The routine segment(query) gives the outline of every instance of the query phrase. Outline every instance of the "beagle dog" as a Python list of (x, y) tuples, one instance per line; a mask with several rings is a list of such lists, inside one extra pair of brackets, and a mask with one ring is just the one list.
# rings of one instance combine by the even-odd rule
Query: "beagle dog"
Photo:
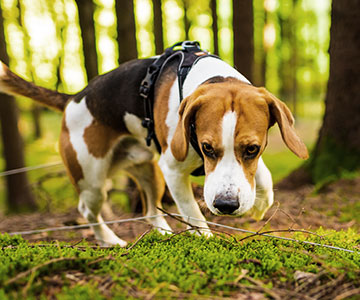
[[(161, 147), (161, 154), (156, 156), (156, 148), (145, 144), (146, 130), (142, 125), (145, 111), (138, 92), (142, 80), (155, 58), (132, 60), (105, 74), (95, 78), (79, 93), (70, 95), (43, 88), (24, 80), (10, 71), (6, 65), (0, 62), (0, 92), (28, 97), (42, 104), (63, 112), (62, 127), (60, 135), (60, 153), (70, 179), (79, 195), (79, 212), (91, 223), (104, 222), (99, 212), (107, 196), (106, 183), (117, 169), (121, 169), (134, 179), (141, 191), (146, 216), (162, 215), (159, 210), (166, 183), (181, 215), (193, 217), (188, 219), (192, 225), (201, 227), (201, 233), (211, 235), (193, 195), (189, 175), (203, 164), (205, 171), (204, 198), (208, 208), (213, 214), (239, 216), (250, 211), (255, 219), (261, 219), (273, 202), (272, 177), (261, 157), (267, 143), (268, 129), (277, 122), (284, 142), (299, 158), (305, 159), (309, 156), (306, 147), (297, 135), (293, 127), (294, 119), (286, 105), (265, 89), (252, 86), (247, 79), (236, 70), (220, 59), (209, 56), (203, 58), (192, 66), (183, 84), (183, 100), (180, 104), (177, 76), (177, 61), (170, 62), (164, 67), (155, 84), (153, 113), (155, 133)], [(96, 238), (104, 244), (125, 246), (126, 242), (115, 235), (106, 224), (93, 226)], [(162, 232), (170, 232), (171, 228), (163, 217), (153, 218), (148, 221)], [(195, 126), (198, 145), (203, 155), (203, 160), (189, 142), (191, 123)], [(256, 196), (256, 184), (263, 191), (262, 197)]]

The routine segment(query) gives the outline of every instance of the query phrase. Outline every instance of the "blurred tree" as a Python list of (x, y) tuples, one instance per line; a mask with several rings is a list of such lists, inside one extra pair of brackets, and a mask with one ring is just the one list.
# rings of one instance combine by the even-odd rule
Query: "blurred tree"
[(218, 28), (217, 9), (217, 1), (215, 0), (210, 0), (211, 11), (212, 15), (212, 27), (213, 37), (214, 53), (215, 55), (219, 55), (219, 51), (218, 32)]
[[(281, 81), (280, 90), (280, 98), (287, 102), (292, 101), (292, 111), (296, 119), (297, 110), (296, 112), (297, 92), (298, 86), (296, 72), (298, 65), (298, 57), (297, 32), (296, 28), (298, 24), (297, 19), (297, 11), (296, 7), (299, 0), (293, 0), (291, 1), (279, 1), (280, 9), (277, 10), (280, 30), (281, 43), (278, 44), (279, 49), (278, 50), (281, 57), (279, 64), (279, 80)], [(313, 18), (316, 17), (312, 15)]]
[(254, 53), (253, 34), (253, 0), (233, 0), (233, 27), (234, 49), (234, 64), (237, 69), (246, 77), (252, 82), (252, 73)]
[[(5, 160), (5, 169), (10, 170), (24, 167), (23, 141), (18, 128), (18, 112), (15, 100), (8, 95), (0, 94), (0, 119), (1, 129), (3, 148), (3, 152)], [(34, 198), (32, 194), (26, 172), (12, 175), (6, 177), (7, 193), (7, 198), (8, 208), (10, 212), (17, 212), (35, 210), (37, 207)], [(6, 49), (5, 34), (4, 34), (2, 10), (0, 8), (0, 57), (4, 62), (8, 64), (9, 60)]]
[(340, 178), (360, 169), (360, 93), (360, 58), (359, 54), (360, 44), (360, 6), (358, 0), (344, 0), (342, 1), (332, 1), (330, 40), (330, 74), (325, 102), (326, 106), (323, 122), (316, 145), (309, 162), (291, 174), (281, 185), (293, 187), (310, 181), (315, 184), (322, 185)]
[[(31, 51), (30, 42), (29, 44), (30, 37), (27, 29), (24, 23), (24, 12), (25, 8), (23, 4), (22, 6), (20, 2), (21, 1), (17, 2), (17, 7), (19, 11), (19, 17), (18, 21), (21, 28), (22, 28), (24, 39), (24, 49), (28, 72), (26, 73), (30, 74), (30, 80), (34, 82), (34, 79), (32, 75)], [(36, 103), (32, 101), (31, 108), (31, 112), (33, 124), (34, 136), (36, 140), (42, 136), (41, 123), (41, 111), (42, 107)]]
[(119, 64), (135, 58), (137, 58), (136, 35), (135, 25), (134, 6), (133, 0), (128, 0), (126, 1), (115, 1), (115, 5), (117, 18), (117, 38), (119, 50), (119, 56), (118, 60)]
[(264, 43), (264, 29), (267, 22), (267, 12), (264, 8), (264, 0), (253, 0), (254, 22), (254, 59), (253, 76), (252, 81), (254, 85), (259, 86), (265, 86), (265, 80), (267, 55), (267, 48)]
[(75, 0), (78, 7), (79, 22), (80, 26), (83, 46), (84, 59), (85, 63), (85, 67), (88, 80), (89, 81), (97, 75), (98, 75), (98, 67), (97, 52), (95, 32), (94, 17), (94, 9), (95, 3), (91, 0)]
[(153, 12), (154, 28), (155, 48), (155, 54), (159, 54), (163, 53), (164, 49), (163, 32), (163, 24), (162, 15), (161, 0), (153, 0)]
[(310, 165), (310, 169), (314, 183), (332, 180), (339, 178), (347, 172), (351, 172), (360, 168), (360, 68), (360, 58), (359, 54), (360, 44), (360, 6), (358, 0), (344, 0), (342, 1), (332, 1), (331, 23), (330, 36), (330, 74), (327, 93), (325, 101), (326, 107), (323, 123), (313, 155)]
[(189, 33), (191, 25), (190, 18), (189, 20), (188, 14), (188, 10), (190, 5), (190, 1), (188, 0), (182, 0), (184, 13), (184, 26), (185, 36), (185, 40), (189, 40)]

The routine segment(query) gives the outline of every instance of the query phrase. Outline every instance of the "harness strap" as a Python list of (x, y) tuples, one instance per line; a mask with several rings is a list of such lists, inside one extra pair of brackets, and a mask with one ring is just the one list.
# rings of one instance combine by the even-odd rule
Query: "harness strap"
[[(143, 98), (144, 102), (145, 117), (142, 122), (143, 127), (147, 128), (148, 132), (146, 139), (147, 146), (151, 146), (151, 141), (153, 140), (159, 153), (161, 153), (161, 147), (159, 142), (155, 135), (153, 115), (153, 109), (154, 89), (155, 83), (165, 64), (173, 58), (179, 56), (180, 56), (180, 61), (177, 73), (178, 77), (179, 93), (180, 103), (183, 99), (183, 85), (187, 75), (194, 64), (203, 57), (209, 56), (213, 56), (200, 48), (199, 42), (195, 41), (185, 41), (174, 44), (172, 47), (166, 49), (164, 53), (159, 57), (148, 67), (146, 76), (141, 83), (139, 91), (141, 97)], [(190, 143), (199, 156), (204, 160), (202, 153), (197, 140), (195, 124), (193, 122), (190, 126)], [(205, 174), (203, 165), (191, 173), (195, 176), (200, 176)], [(180, 46), (180, 49), (175, 49)]]

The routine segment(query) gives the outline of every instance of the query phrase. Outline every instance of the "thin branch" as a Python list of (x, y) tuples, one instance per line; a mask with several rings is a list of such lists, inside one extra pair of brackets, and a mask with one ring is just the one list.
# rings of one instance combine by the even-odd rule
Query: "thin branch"
[(263, 229), (273, 218), (277, 213), (279, 209), (280, 205), (280, 202), (279, 201), (275, 202), (277, 203), (277, 206), (275, 210), (269, 218), (267, 219), (259, 230), (257, 230), (257, 233), (260, 233)]
[(160, 211), (164, 213), (170, 217), (184, 224), (188, 225), (188, 226), (193, 228), (193, 230), (195, 229), (200, 235), (199, 227), (200, 229), (200, 227), (192, 225), (191, 223), (187, 222), (184, 220), (182, 220), (182, 219), (175, 216), (170, 213), (159, 207), (156, 208), (160, 210)]
[(13, 283), (40, 269), (41, 268), (48, 265), (62, 261), (68, 261), (81, 260), (85, 260), (89, 258), (70, 257), (62, 257), (60, 258), (55, 258), (48, 261), (42, 264), (36, 266), (26, 271), (22, 272), (18, 274), (14, 277), (6, 281), (5, 282), (4, 284), (5, 286)]
[[(297, 229), (293, 229), (289, 228), (290, 229), (272, 230), (271, 230), (263, 232), (257, 232), (253, 234), (247, 236), (239, 240), (239, 242), (240, 242), (249, 238), (255, 237), (256, 236), (260, 236), (268, 234), (286, 232), (293, 232), (293, 233), (297, 232), (309, 234), (314, 235), (322, 239), (325, 237), (310, 231)], [(275, 236), (274, 236), (275, 238), (277, 237)]]

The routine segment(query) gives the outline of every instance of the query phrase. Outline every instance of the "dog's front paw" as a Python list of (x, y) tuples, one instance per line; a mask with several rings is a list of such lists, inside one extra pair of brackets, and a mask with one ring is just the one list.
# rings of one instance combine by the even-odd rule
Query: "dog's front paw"
[(105, 240), (107, 241), (101, 240), (99, 240), (101, 246), (106, 247), (110, 247), (118, 245), (123, 248), (125, 248), (128, 244), (127, 242), (119, 238), (115, 238), (117, 239)]
[(269, 207), (265, 208), (259, 209), (258, 208), (254, 206), (250, 211), (250, 215), (254, 220), (259, 221), (263, 219), (266, 212), (267, 212), (268, 208)]
[(274, 194), (272, 190), (268, 190), (270, 191), (265, 191), (257, 192), (257, 196), (253, 207), (250, 211), (249, 213), (251, 217), (257, 221), (259, 221), (263, 219), (265, 214), (272, 205), (274, 201)]

